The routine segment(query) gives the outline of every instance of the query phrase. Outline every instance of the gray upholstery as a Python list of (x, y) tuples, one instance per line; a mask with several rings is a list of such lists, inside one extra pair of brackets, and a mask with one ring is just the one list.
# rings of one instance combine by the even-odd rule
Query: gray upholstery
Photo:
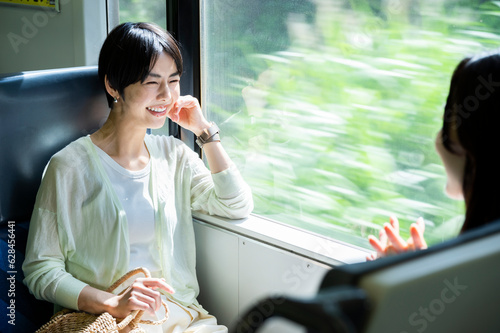
[[(1, 310), (0, 332), (32, 332), (49, 319), (53, 308), (51, 304), (35, 300), (22, 282), (24, 276), (21, 268), (24, 256), (29, 223), (36, 195), (44, 168), (52, 155), (75, 139), (88, 134), (99, 128), (105, 120), (109, 112), (104, 92), (97, 75), (97, 67), (76, 67), (70, 68), (17, 73), (0, 76), (0, 246), (1, 254), (0, 277), (1, 285), (0, 304)], [(15, 263), (12, 267), (8, 261), (9, 237), (12, 233), (15, 238)], [(15, 299), (15, 326), (10, 324), (5, 319), (8, 311), (7, 306)], [(9, 297), (9, 276), (15, 276), (15, 297)], [(8, 221), (13, 221), (10, 230)]]
[(52, 155), (73, 140), (97, 129), (108, 114), (108, 109), (104, 93), (98, 80), (96, 67), (77, 67), (74, 68), (28, 72), (0, 77), (0, 117), (1, 121), (0, 142), (0, 173), (1, 177), (0, 204), (0, 224), (11, 219), (22, 221), (29, 219), (42, 172), (44, 167)]

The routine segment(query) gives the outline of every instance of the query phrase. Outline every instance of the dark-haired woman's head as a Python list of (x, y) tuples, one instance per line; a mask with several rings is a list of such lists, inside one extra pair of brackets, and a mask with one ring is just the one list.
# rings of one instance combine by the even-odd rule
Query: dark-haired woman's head
[[(443, 160), (448, 176), (447, 192), (453, 196), (463, 195), (466, 205), (466, 218), (462, 231), (467, 230), (487, 223), (500, 218), (500, 207), (496, 193), (500, 188), (500, 173), (496, 164), (496, 142), (500, 142), (500, 53), (490, 53), (471, 58), (467, 58), (461, 61), (453, 74), (444, 113), (442, 130), (437, 140), (437, 149)], [(457, 182), (460, 187), (457, 191)]]
[[(157, 25), (150, 23), (123, 23), (114, 28), (107, 37), (100, 51), (98, 69), (100, 81), (104, 84), (106, 78), (110, 86), (117, 90), (121, 97), (123, 95), (124, 89), (131, 84), (144, 81), (150, 72), (159, 56), (163, 51), (175, 61), (179, 75), (181, 75), (183, 68), (182, 57), (177, 43), (169, 33)], [(112, 107), (114, 98), (106, 91), (107, 98), (109, 106)]]

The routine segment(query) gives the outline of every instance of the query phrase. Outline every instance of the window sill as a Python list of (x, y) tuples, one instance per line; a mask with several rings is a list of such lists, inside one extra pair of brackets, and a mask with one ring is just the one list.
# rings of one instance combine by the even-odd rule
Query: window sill
[(369, 252), (368, 250), (303, 230), (274, 221), (263, 218), (252, 214), (247, 219), (234, 220), (193, 212), (194, 219), (213, 226), (281, 249), (325, 264), (331, 266), (361, 262), (365, 261), (366, 256)]

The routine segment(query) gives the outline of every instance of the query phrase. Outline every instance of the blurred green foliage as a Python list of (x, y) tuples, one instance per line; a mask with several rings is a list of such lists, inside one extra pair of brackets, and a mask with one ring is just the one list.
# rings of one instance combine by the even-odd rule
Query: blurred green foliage
[(166, 0), (119, 0), (119, 15), (120, 23), (129, 22), (153, 22), (166, 29)]
[[(446, 179), (444, 169), (434, 149), (434, 138), (441, 125), (443, 108), (453, 70), (463, 57), (499, 47), (500, 1), (462, 0), (208, 0), (202, 2), (202, 33), (203, 107), (222, 129), (225, 147), (252, 188), (256, 205), (255, 214), (367, 248), (366, 235), (375, 234), (391, 214), (399, 218), (403, 236), (408, 237), (409, 225), (422, 215), (426, 222), (426, 235), (429, 245), (457, 235), (463, 221), (464, 203), (447, 199), (444, 190)], [(120, 0), (120, 21), (151, 21), (165, 27), (166, 1)]]
[(441, 126), (443, 108), (453, 70), (463, 57), (499, 46), (500, 36), (496, 31), (499, 26), (500, 1), (334, 0), (245, 0), (203, 1), (202, 54), (204, 108), (221, 127), (226, 148), (252, 188), (256, 205), (254, 213), (357, 245), (368, 247), (367, 234), (376, 234), (391, 214), (399, 218), (403, 236), (408, 237), (409, 225), (422, 215), (426, 222), (426, 239), (432, 244), (456, 235), (463, 221), (464, 203), (447, 198), (444, 192), (446, 177), (440, 160), (434, 149), (434, 138)]

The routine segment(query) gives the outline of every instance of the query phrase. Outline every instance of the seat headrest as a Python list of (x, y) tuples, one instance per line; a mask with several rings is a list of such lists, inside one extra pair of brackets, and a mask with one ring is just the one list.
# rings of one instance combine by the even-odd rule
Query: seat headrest
[(0, 208), (0, 225), (10, 220), (29, 220), (44, 168), (52, 155), (77, 138), (91, 133), (98, 129), (106, 119), (109, 111), (103, 87), (99, 81), (96, 66), (91, 66), (17, 73), (0, 76)]

